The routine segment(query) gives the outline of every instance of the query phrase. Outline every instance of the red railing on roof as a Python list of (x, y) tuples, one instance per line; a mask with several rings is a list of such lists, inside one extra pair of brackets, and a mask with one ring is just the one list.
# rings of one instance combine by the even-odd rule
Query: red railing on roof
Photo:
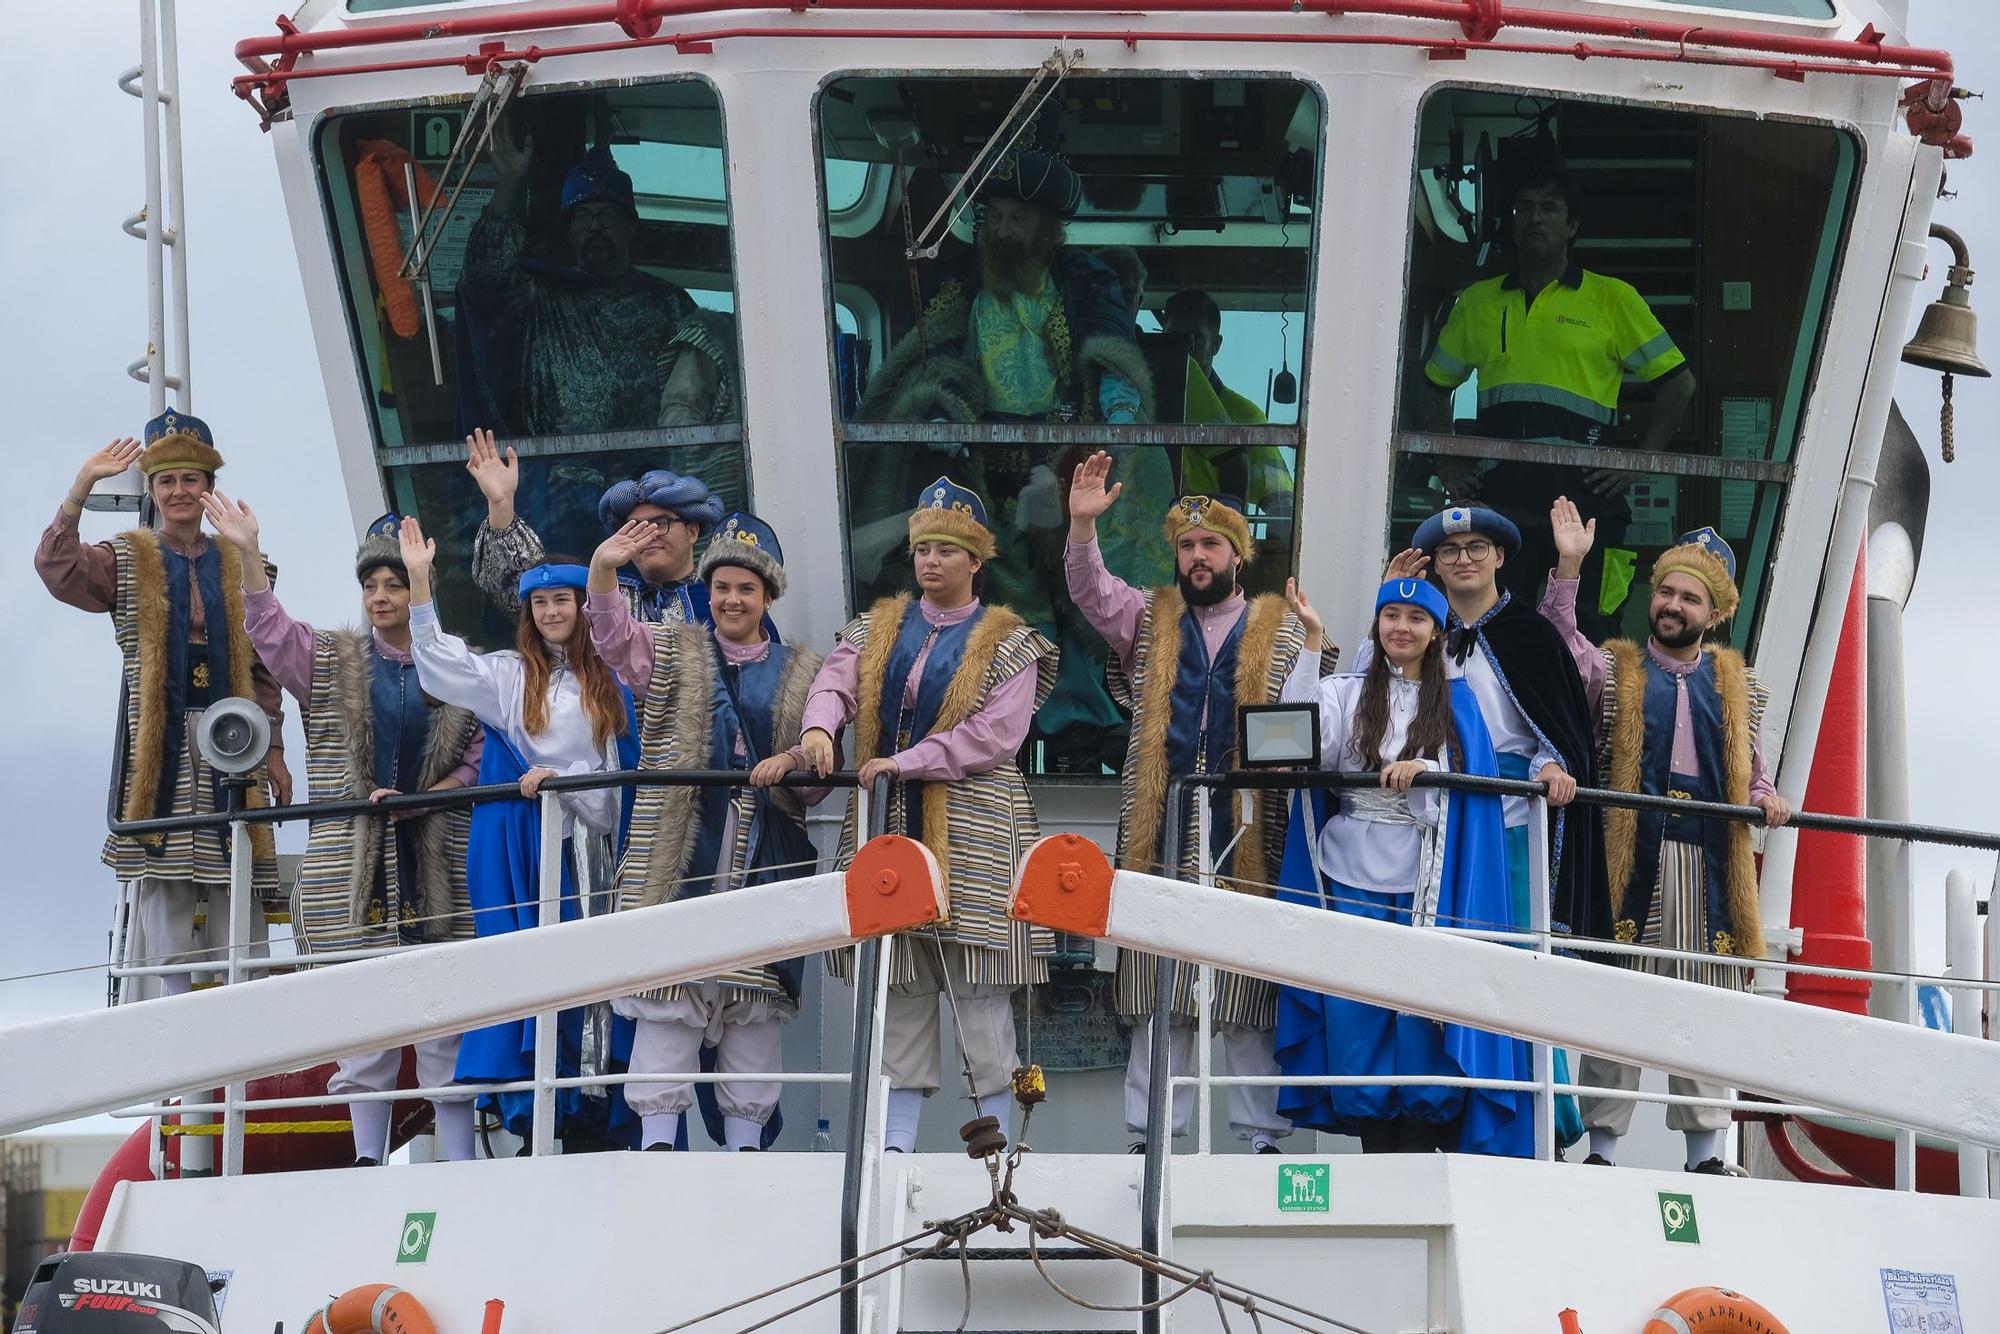
[[(294, 79), (458, 66), (477, 77), (497, 63), (667, 45), (682, 54), (706, 53), (717, 41), (742, 38), (882, 40), (1110, 40), (1134, 47), (1142, 40), (1230, 43), (1253, 42), (1399, 46), (1423, 49), (1434, 59), (1463, 59), (1474, 50), (1759, 68), (1791, 80), (1822, 74), (1920, 79), (1916, 100), (1936, 114), (1948, 106), (1955, 65), (1945, 50), (1889, 45), (1871, 24), (1853, 38), (1822, 37), (1509, 6), (1499, 0), (1148, 0), (1139, 12), (1247, 16), (1396, 17), (1455, 25), (1459, 36), (1308, 31), (1140, 32), (1132, 29), (900, 27), (837, 30), (804, 24), (751, 26), (664, 33), (665, 20), (750, 12), (868, 11), (910, 13), (994, 13), (994, 6), (974, 0), (816, 0), (779, 6), (748, 0), (610, 0), (606, 3), (549, 6), (458, 18), (440, 17), (307, 33), (281, 16), (277, 35), (244, 39), (235, 52), (250, 72), (233, 80), (237, 93), (257, 107), (267, 124), (285, 105), (287, 83)], [(297, 69), (303, 55), (444, 39), (483, 38), (591, 26), (613, 26), (622, 36), (602, 41), (510, 48), (503, 42), (484, 43), (476, 53)], [(1133, 7), (1089, 0), (1008, 0), (1006, 13), (1130, 17)], [(1508, 28), (1640, 44), (1605, 46), (1588, 42), (1500, 41), (1497, 35)], [(1918, 133), (1956, 157), (1970, 153), (1970, 140), (1927, 123)]]

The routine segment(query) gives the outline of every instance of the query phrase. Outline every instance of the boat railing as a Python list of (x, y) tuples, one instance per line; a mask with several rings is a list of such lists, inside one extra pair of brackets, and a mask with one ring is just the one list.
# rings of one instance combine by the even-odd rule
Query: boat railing
[[(1311, 1077), (1213, 1074), (1211, 1063), (1214, 966), (1198, 962), (1192, 991), (1197, 1033), (1194, 1072), (1151, 1081), (1147, 1123), (1154, 1128), (1170, 1126), (1170, 1096), (1175, 1087), (1195, 1088), (1195, 1153), (1212, 1153), (1213, 1089), (1244, 1086), (1441, 1086), (1533, 1092), (1537, 1158), (1556, 1158), (1555, 1115), (1559, 1096), (1587, 1096), (1689, 1106), (1718, 1106), (1760, 1117), (1826, 1115), (1819, 1108), (1765, 1099), (1708, 1098), (1638, 1089), (1627, 1091), (1556, 1081), (1553, 1047), (1533, 1042), (1533, 1080), (1368, 1075)], [(1545, 783), (1449, 773), (1419, 775), (1417, 785), (1528, 801), (1530, 922), (1435, 927), (1431, 930), (1552, 953), (1662, 959), (1697, 957), (1703, 965), (1909, 984), (1907, 975), (1770, 959), (1746, 959), (1583, 937), (1557, 930), (1550, 921), (1551, 884), (1550, 811)], [(1194, 799), (1204, 791), (1242, 800), (1254, 792), (1292, 793), (1378, 787), (1377, 774), (1267, 770), (1179, 776), (1168, 783), (1158, 866), (1170, 869), (1193, 865), (1199, 884), (1215, 885), (1218, 871), (1209, 831), (1210, 803)], [(1984, 949), (1970, 875), (1954, 871), (1946, 910), (1954, 1032), (1983, 1037), (1984, 995), (2000, 989), (2000, 920), (1989, 919)], [(1909, 822), (1799, 811), (1783, 828), (2000, 852), (2000, 835)], [(1584, 788), (1573, 799), (1581, 805), (1698, 817), (1764, 827), (1767, 819), (1761, 807)], [(1163, 1242), (1165, 1167), (1170, 1135), (1155, 1130), (1147, 1135), (1142, 1186), (1142, 1246), (1154, 1250)], [(1987, 1195), (1990, 1151), (1983, 1146), (1960, 1145), (1962, 1192)], [(1914, 1189), (1915, 1130), (1895, 1126), (1898, 1188)], [(1163, 956), (1155, 978), (1154, 1015), (1171, 1013), (1180, 963)], [(1169, 1024), (1150, 1024), (1151, 1070), (1169, 1070)], [(1157, 1301), (1157, 1276), (1147, 1275), (1143, 1301)], [(1189, 855), (1183, 842), (1192, 828), (1196, 845)], [(1917, 1023), (1914, 1003), (1904, 1020)]]

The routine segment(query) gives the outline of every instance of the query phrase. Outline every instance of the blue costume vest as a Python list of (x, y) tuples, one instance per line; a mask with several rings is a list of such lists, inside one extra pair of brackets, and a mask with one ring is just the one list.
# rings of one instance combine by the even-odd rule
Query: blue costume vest
[[(185, 711), (206, 708), (212, 700), (230, 695), (231, 649), (230, 618), (222, 587), (219, 555), (213, 541), (200, 556), (190, 559), (160, 541), (157, 548), (162, 562), (169, 617), (165, 646), (168, 660), (165, 676), (165, 729), (161, 753), (161, 773), (153, 815), (171, 815), (183, 748), (187, 745)], [(189, 567), (192, 566), (208, 634), (201, 661), (192, 661), (190, 638), (192, 609), (189, 588)], [(149, 854), (164, 850), (164, 840), (146, 841)], [(218, 775), (214, 775), (216, 809), (223, 808)]]
[[(1167, 770), (1171, 775), (1223, 772), (1235, 767), (1236, 733), (1236, 673), (1238, 650), (1248, 615), (1239, 616), (1211, 661), (1200, 624), (1190, 609), (1181, 616), (1180, 648), (1172, 691), (1166, 743)], [(1211, 851), (1230, 843), (1232, 826), (1227, 814), (1234, 795), (1217, 788), (1208, 794), (1211, 814), (1209, 829)], [(1226, 864), (1216, 864), (1217, 874), (1227, 874), (1232, 868)]]
[[(882, 683), (879, 747), (885, 756), (925, 738), (935, 724), (944, 696), (962, 664), (972, 630), (987, 614), (984, 605), (963, 621), (953, 626), (935, 627), (923, 616), (920, 602), (912, 601), (905, 611)], [(913, 835), (923, 828), (923, 784), (904, 784), (905, 831)], [(904, 708), (908, 680), (917, 658), (927, 640), (932, 645), (917, 690), (913, 708)]]
[[(1722, 705), (1712, 655), (1703, 652), (1694, 671), (1684, 677), (1699, 775), (1673, 772), (1672, 755), (1678, 691), (1676, 676), (1656, 663), (1649, 652), (1642, 654), (1647, 676), (1644, 697), (1644, 736), (1640, 760), (1640, 791), (1652, 795), (1669, 795), (1703, 801), (1722, 801), (1726, 768)], [(1718, 820), (1641, 810), (1635, 820), (1633, 872), (1627, 884), (1620, 887), (1620, 917), (1644, 924), (1656, 889), (1661, 841), (1674, 840), (1702, 848), (1705, 904), (1710, 932), (1729, 929), (1728, 887), (1729, 825)]]

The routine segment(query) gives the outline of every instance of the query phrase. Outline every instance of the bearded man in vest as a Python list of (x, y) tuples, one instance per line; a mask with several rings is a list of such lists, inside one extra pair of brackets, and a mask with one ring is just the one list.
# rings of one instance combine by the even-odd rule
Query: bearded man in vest
[[(1605, 785), (1618, 791), (1761, 807), (1767, 827), (1783, 825), (1792, 812), (1768, 778), (1760, 733), (1767, 693), (1735, 649), (1703, 643), (1735, 611), (1739, 601), (1734, 553), (1712, 527), (1686, 534), (1654, 563), (1647, 643), (1614, 640), (1597, 649), (1578, 630), (1574, 606), (1579, 570), (1595, 539), (1595, 528), (1566, 497), (1557, 499), (1550, 517), (1558, 558), (1540, 609), (1567, 641), (1597, 715)], [(1705, 958), (1763, 961), (1765, 951), (1750, 828), (1738, 822), (1612, 808), (1603, 818), (1615, 940), (1673, 950), (1674, 956), (1633, 958), (1632, 966), (1676, 979), (1739, 989), (1747, 987), (1749, 968)], [(1667, 1125), (1687, 1137), (1686, 1171), (1732, 1175), (1721, 1154), (1732, 1111), (1727, 1106), (1675, 1104), (1667, 1109)], [(1603, 1097), (1580, 1100), (1594, 1164), (1611, 1164), (1634, 1111), (1630, 1099)], [(1638, 1088), (1638, 1068), (1586, 1054), (1581, 1065), (1581, 1084), (1628, 1091)], [(1729, 1090), (1702, 1080), (1671, 1076), (1669, 1093), (1721, 1100)]]
[[(1166, 788), (1172, 776), (1230, 771), (1236, 764), (1236, 711), (1240, 705), (1276, 703), (1308, 640), (1306, 628), (1277, 595), (1246, 599), (1237, 578), (1255, 550), (1240, 504), (1209, 496), (1183, 496), (1165, 514), (1164, 534), (1177, 559), (1175, 585), (1137, 590), (1106, 570), (1097, 539), (1097, 521), (1116, 501), (1123, 484), (1108, 485), (1112, 458), (1102, 450), (1078, 466), (1071, 486), (1065, 567), (1069, 596), (1111, 648), (1105, 675), (1114, 698), (1132, 710), (1117, 842), (1119, 866), (1194, 879), (1198, 873), (1197, 811), (1188, 803), (1180, 864), (1162, 871), (1159, 857)], [(1236, 794), (1210, 791), (1209, 851), (1223, 885), (1266, 898), (1282, 855), (1287, 805), (1281, 793), (1253, 793), (1250, 826), (1238, 828)], [(1272, 983), (1220, 972), (1215, 977), (1210, 1015), (1234, 1075), (1277, 1075), (1272, 1043), (1276, 995)], [(1125, 1087), (1126, 1122), (1135, 1133), (1146, 1130), (1157, 960), (1126, 950), (1119, 957), (1115, 992), (1120, 1013), (1135, 1021)], [(1231, 1086), (1230, 1123), (1257, 1153), (1272, 1153), (1291, 1126), (1276, 1110), (1277, 1087)], [(1178, 968), (1170, 1021), (1172, 1066), (1188, 1070), (1194, 1063), (1194, 968)], [(1192, 1088), (1172, 1093), (1174, 1130), (1184, 1131), (1192, 1105)], [(1329, 647), (1321, 656), (1322, 670), (1331, 671), (1338, 654)]]

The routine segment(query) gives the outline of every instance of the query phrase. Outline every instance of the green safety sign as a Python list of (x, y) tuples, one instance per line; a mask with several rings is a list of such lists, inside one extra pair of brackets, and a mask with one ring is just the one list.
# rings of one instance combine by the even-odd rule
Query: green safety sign
[(447, 159), (464, 123), (466, 113), (463, 109), (431, 107), (410, 111), (411, 125), (409, 147), (412, 156), (423, 162), (441, 163)]
[(1280, 1212), (1330, 1212), (1330, 1163), (1293, 1163), (1287, 1162), (1278, 1164), (1277, 1187), (1277, 1206)]
[(1691, 1195), (1659, 1192), (1657, 1199), (1664, 1240), (1675, 1243), (1699, 1244), (1700, 1240), (1694, 1200)]
[(436, 1212), (406, 1214), (399, 1237), (396, 1264), (416, 1264), (426, 1262), (435, 1231)]

